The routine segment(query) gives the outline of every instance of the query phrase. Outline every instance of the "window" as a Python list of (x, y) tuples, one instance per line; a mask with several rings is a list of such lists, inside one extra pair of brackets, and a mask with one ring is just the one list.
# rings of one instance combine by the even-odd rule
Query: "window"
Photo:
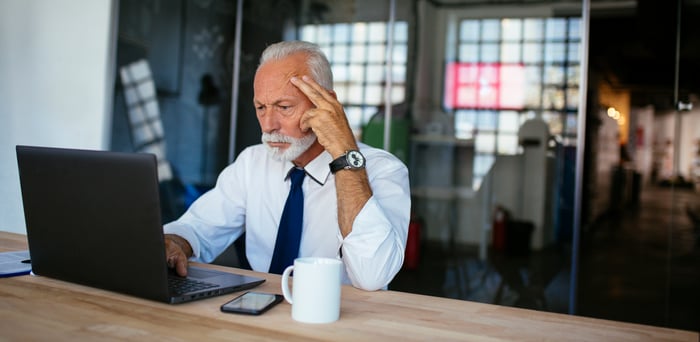
[[(388, 24), (384, 22), (359, 22), (355, 23), (322, 24), (306, 25), (301, 27), (300, 39), (317, 43), (327, 55), (334, 73), (334, 88), (340, 101), (344, 106), (350, 124), (356, 135), (360, 135), (363, 127), (378, 111), (378, 107), (384, 103), (384, 90), (387, 72), (386, 68), (388, 40)], [(408, 27), (406, 22), (399, 21), (394, 24), (394, 39), (392, 55), (392, 68), (391, 72), (392, 84), (391, 103), (398, 104), (405, 101), (408, 43)]]
[(453, 114), (456, 138), (473, 138), (475, 144), (474, 181), (473, 186), (477, 188), (495, 160), (496, 155), (519, 153), (517, 134), (519, 128), (527, 119), (539, 117), (549, 124), (550, 134), (559, 136), (559, 140), (569, 144), (575, 142), (580, 70), (579, 59), (580, 31), (580, 18), (505, 18), (500, 19), (465, 19), (460, 22), (457, 55), (454, 61), (448, 61), (446, 65), (443, 104), (447, 112)]
[(455, 62), (447, 64), (446, 77), (447, 87), (452, 90), (445, 93), (445, 107), (450, 108), (474, 108), (521, 109), (524, 105), (524, 68), (522, 64), (482, 63), (464, 63)]

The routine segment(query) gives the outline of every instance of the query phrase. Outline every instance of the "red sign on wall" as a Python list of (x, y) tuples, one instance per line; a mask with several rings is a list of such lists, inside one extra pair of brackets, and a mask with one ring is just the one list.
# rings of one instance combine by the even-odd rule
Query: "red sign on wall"
[(450, 109), (523, 109), (525, 101), (525, 74), (523, 65), (516, 63), (471, 63), (449, 62), (446, 68), (444, 105)]

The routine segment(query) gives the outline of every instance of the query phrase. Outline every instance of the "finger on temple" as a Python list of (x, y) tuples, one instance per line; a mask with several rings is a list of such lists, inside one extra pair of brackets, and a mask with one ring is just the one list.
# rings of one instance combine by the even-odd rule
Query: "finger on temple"
[(303, 76), (303, 80), (296, 77), (291, 78), (291, 83), (303, 92), (307, 97), (316, 107), (320, 107), (323, 100), (328, 100), (324, 94), (325, 90), (307, 76)]
[(319, 94), (326, 100), (329, 101), (334, 99), (327, 89), (326, 89), (319, 84), (312, 78), (306, 75), (304, 75), (303, 77), (302, 75), (302, 80), (308, 84), (310, 86)]

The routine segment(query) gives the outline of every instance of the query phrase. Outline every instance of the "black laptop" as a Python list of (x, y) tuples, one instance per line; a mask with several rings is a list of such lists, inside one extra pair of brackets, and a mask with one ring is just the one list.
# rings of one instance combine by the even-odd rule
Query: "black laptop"
[[(156, 157), (151, 154), (114, 152), (27, 146), (16, 146), (32, 273), (39, 275), (169, 303), (177, 303), (219, 295), (251, 288), (263, 283), (264, 279), (190, 266), (187, 278), (178, 277), (167, 268), (160, 208)], [(172, 289), (175, 284), (186, 290)]]

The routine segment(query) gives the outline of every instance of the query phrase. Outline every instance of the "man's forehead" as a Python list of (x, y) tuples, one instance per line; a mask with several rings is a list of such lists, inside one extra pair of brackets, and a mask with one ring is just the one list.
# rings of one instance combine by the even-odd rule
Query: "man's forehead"
[[(300, 77), (305, 74), (303, 71), (290, 65), (281, 64), (282, 61), (269, 62), (261, 67), (256, 74), (254, 81), (254, 101), (263, 102), (274, 102), (278, 101), (284, 97), (291, 99), (295, 97), (303, 96), (303, 93), (289, 81), (293, 77)], [(277, 63), (277, 65), (273, 65), (270, 63)]]
[(287, 73), (279, 73), (265, 74), (255, 79), (254, 85), (256, 88), (260, 87), (267, 91), (277, 88), (281, 88), (290, 87), (296, 89), (296, 88), (291, 82), (291, 77), (301, 77), (303, 74), (296, 72), (291, 72)]

